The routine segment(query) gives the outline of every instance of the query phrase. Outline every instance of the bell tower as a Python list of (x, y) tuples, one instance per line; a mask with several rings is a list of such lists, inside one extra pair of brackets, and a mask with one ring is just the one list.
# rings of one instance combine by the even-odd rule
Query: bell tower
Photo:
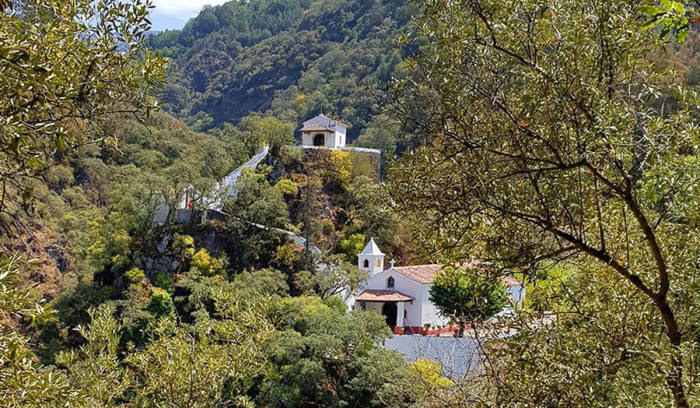
[(369, 272), (371, 277), (384, 270), (384, 255), (379, 248), (372, 237), (369, 242), (363, 250), (358, 256), (358, 268)]

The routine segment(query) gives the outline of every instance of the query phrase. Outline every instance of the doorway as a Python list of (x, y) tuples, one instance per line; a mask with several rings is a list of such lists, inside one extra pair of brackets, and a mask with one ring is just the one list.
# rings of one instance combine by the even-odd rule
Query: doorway
[(316, 134), (313, 139), (313, 145), (316, 146), (324, 146), (325, 144), (325, 135), (323, 134)]
[(397, 318), (397, 307), (396, 303), (384, 303), (382, 309), (382, 313), (385, 317), (387, 323), (392, 329), (396, 326)]

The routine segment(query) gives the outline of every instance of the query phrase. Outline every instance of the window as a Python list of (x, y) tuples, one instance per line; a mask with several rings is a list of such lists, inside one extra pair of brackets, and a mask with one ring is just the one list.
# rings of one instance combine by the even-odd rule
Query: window
[(395, 281), (393, 277), (389, 277), (387, 280), (387, 288), (393, 288), (395, 284)]
[(376, 263), (376, 267), (379, 267), (377, 268), (381, 267), (381, 260), (379, 259), (377, 259)]
[(369, 268), (369, 260), (365, 259), (363, 264), (364, 266), (364, 268)]

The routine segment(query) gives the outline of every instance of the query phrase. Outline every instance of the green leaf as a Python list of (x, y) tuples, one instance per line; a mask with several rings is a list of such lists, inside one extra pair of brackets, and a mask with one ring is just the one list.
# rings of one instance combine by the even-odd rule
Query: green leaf
[(685, 27), (677, 31), (676, 35), (676, 39), (677, 43), (684, 43), (688, 36), (690, 31), (688, 26), (686, 25)]
[(639, 8), (638, 6), (638, 11), (642, 14), (650, 16), (654, 16), (662, 13), (663, 11), (660, 9), (656, 7), (652, 6), (640, 6)]
[(680, 2), (674, 1), (672, 5), (674, 11), (675, 10), (680, 16), (684, 16), (685, 14), (685, 8), (684, 4)]
[(672, 11), (671, 1), (669, 0), (660, 0), (660, 4), (663, 9), (667, 11)]

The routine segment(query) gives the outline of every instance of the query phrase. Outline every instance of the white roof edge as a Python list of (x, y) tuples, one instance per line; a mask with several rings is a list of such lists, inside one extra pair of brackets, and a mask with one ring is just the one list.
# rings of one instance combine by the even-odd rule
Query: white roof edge
[(320, 118), (327, 119), (329, 122), (328, 126), (331, 127), (337, 127), (335, 126), (341, 127), (347, 129), (347, 125), (344, 123), (335, 119), (329, 117), (323, 114), (319, 114), (311, 118), (304, 122), (302, 122), (302, 125), (305, 125), (313, 120), (317, 118)]

